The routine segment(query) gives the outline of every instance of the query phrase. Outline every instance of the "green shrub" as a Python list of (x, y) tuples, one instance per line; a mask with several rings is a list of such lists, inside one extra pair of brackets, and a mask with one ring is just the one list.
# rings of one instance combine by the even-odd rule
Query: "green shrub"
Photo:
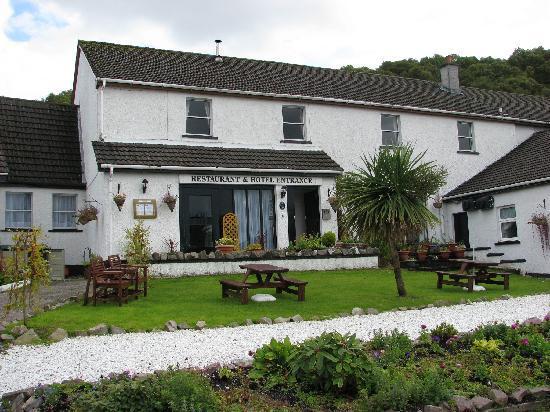
[(368, 393), (375, 392), (380, 369), (369, 357), (362, 343), (353, 335), (342, 335), (335, 332), (331, 333), (324, 333), (320, 336), (303, 342), (291, 355), (289, 359), (291, 370), (298, 382), (310, 388), (327, 393), (339, 393), (354, 394), (360, 389), (365, 389)]
[(316, 235), (312, 235), (302, 234), (298, 238), (289, 248), (298, 251), (308, 249), (313, 250), (326, 249), (322, 242), (320, 236)]
[(139, 380), (133, 379), (127, 374), (115, 375), (101, 380), (93, 386), (88, 386), (79, 392), (73, 392), (71, 396), (64, 396), (61, 389), (61, 396), (55, 395), (59, 400), (57, 404), (53, 404), (54, 397), (49, 394), (49, 409), (42, 409), (51, 411), (62, 410), (89, 411), (93, 412), (114, 411), (179, 411), (183, 412), (192, 411), (215, 411), (220, 409), (220, 402), (210, 385), (207, 379), (197, 374), (183, 371), (169, 370)]
[(295, 348), (287, 336), (281, 343), (272, 338), (269, 344), (264, 345), (255, 353), (252, 368), (248, 375), (252, 379), (264, 381), (264, 386), (268, 389), (295, 382), (294, 376), (290, 374), (289, 359)]
[(396, 329), (389, 333), (384, 333), (381, 331), (377, 331), (368, 345), (374, 352), (374, 357), (378, 359), (381, 364), (386, 367), (393, 364), (405, 364), (410, 358), (413, 351), (413, 343), (407, 334), (400, 332)]
[(490, 359), (503, 356), (503, 352), (500, 348), (502, 341), (495, 339), (488, 339), (490, 340), (482, 339), (477, 339), (473, 341), (472, 349), (471, 347), (472, 352), (476, 353), (485, 358)]
[(439, 345), (444, 347), (447, 346), (457, 337), (458, 333), (457, 329), (452, 325), (448, 324), (444, 322), (439, 325), (431, 330), (431, 334), (432, 340), (438, 343)]
[(333, 231), (329, 231), (324, 233), (321, 237), (321, 243), (326, 247), (332, 247), (335, 245), (336, 241), (336, 235)]
[(499, 340), (503, 342), (506, 340), (511, 328), (507, 325), (500, 323), (495, 324), (490, 324), (481, 326), (474, 330), (471, 334), (473, 340), (479, 339), (492, 340)]

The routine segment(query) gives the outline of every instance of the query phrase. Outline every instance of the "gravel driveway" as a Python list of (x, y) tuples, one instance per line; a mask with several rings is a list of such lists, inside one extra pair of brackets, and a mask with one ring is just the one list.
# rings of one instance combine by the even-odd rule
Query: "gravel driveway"
[[(43, 288), (40, 292), (40, 303), (43, 307), (46, 303), (51, 305), (63, 302), (73, 296), (79, 296), (83, 295), (85, 289), (86, 279), (81, 278), (62, 281), (54, 281), (48, 286)], [(23, 316), (21, 311), (11, 311), (8, 315), (6, 321), (9, 322), (16, 320), (21, 320)], [(3, 308), (8, 302), (9, 292), (0, 293), (0, 316), (3, 312)]]
[(249, 351), (254, 351), (273, 338), (280, 340), (287, 336), (295, 343), (328, 331), (337, 331), (341, 333), (355, 333), (361, 339), (368, 340), (378, 328), (387, 331), (396, 328), (407, 333), (412, 337), (418, 336), (421, 323), (431, 328), (443, 322), (451, 323), (461, 332), (472, 330), (479, 325), (496, 321), (511, 324), (517, 320), (524, 320), (533, 316), (544, 317), (550, 309), (550, 294), (464, 305), (395, 312), (385, 312), (378, 315), (353, 316), (322, 321), (313, 321), (267, 325), (257, 325), (229, 328), (206, 329), (202, 331), (182, 330), (175, 332), (140, 333), (92, 337), (83, 337), (68, 339), (55, 344), (10, 348), (6, 353), (0, 354), (0, 394), (33, 386), (77, 378), (92, 381), (112, 372), (132, 371), (138, 373), (148, 373), (173, 366), (200, 368), (217, 363), (224, 365), (250, 359)]

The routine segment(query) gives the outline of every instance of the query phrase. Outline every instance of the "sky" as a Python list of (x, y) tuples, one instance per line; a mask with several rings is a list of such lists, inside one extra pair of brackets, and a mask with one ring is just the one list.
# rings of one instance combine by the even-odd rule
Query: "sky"
[(455, 54), (506, 58), (517, 48), (550, 47), (550, 0), (415, 0), (356, 1), (352, 0), (173, 0), (0, 0), (0, 95), (34, 99), (72, 87), (77, 40), (83, 39), (205, 53), (214, 53), (214, 39), (222, 39), (221, 54), (225, 55), (337, 68), (349, 64), (374, 68), (384, 61), (429, 56)]

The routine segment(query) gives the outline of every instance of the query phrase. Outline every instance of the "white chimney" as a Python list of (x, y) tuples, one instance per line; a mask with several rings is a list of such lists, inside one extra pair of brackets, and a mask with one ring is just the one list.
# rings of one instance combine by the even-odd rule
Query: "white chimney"
[(445, 64), (441, 67), (440, 71), (441, 75), (441, 88), (452, 93), (460, 93), (459, 74), (459, 67), (456, 63), (453, 56), (451, 54), (445, 58)]

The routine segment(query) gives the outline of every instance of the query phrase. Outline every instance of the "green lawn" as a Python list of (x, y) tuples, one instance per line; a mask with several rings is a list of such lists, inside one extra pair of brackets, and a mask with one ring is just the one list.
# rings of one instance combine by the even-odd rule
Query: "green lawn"
[[(434, 273), (403, 271), (409, 296), (405, 298), (397, 297), (392, 271), (384, 269), (371, 270), (306, 272), (292, 273), (292, 277), (309, 281), (305, 302), (298, 302), (296, 296), (284, 293), (277, 296), (277, 302), (261, 303), (252, 302), (242, 306), (237, 298), (221, 299), (221, 289), (218, 276), (190, 277), (175, 279), (155, 279), (150, 282), (148, 297), (134, 300), (120, 308), (112, 303), (100, 303), (95, 307), (72, 303), (55, 310), (43, 313), (30, 320), (30, 327), (49, 330), (60, 326), (69, 331), (83, 330), (100, 323), (112, 324), (130, 330), (147, 330), (161, 327), (169, 318), (192, 325), (198, 320), (205, 320), (209, 326), (226, 325), (233, 321), (241, 323), (248, 318), (255, 320), (263, 316), (274, 318), (280, 316), (286, 317), (299, 314), (305, 318), (333, 316), (343, 312), (349, 313), (353, 307), (372, 307), (382, 311), (403, 306), (421, 306), (440, 300), (459, 302), (462, 298), (476, 299), (482, 297), (493, 299), (505, 293), (515, 296), (550, 292), (550, 282), (517, 275), (510, 276), (510, 291), (505, 292), (501, 286), (484, 285), (488, 291), (469, 294), (458, 287), (445, 286), (440, 291), (436, 287), (436, 277)], [(274, 290), (256, 290), (251, 293), (274, 293)]]

